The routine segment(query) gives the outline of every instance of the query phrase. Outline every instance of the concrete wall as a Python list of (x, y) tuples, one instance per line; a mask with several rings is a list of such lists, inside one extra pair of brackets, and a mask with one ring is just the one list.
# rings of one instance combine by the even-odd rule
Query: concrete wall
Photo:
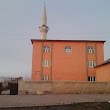
[(42, 81), (38, 82), (29, 82), (19, 81), (19, 94), (41, 94), (56, 93), (54, 94), (58, 93), (62, 94), (65, 93), (69, 94), (70, 93), (80, 93), (78, 94), (83, 93), (110, 93), (110, 83), (102, 82), (104, 83), (92, 82), (67, 82), (67, 81), (65, 82), (61, 81), (57, 82), (59, 81), (42, 82), (44, 81), (40, 82)]
[(97, 82), (110, 82), (110, 63), (103, 65), (96, 68), (96, 78)]

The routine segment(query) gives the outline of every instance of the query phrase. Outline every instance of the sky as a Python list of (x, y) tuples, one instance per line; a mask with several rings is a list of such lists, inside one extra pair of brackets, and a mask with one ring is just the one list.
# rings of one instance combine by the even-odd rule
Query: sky
[[(31, 74), (32, 62), (32, 45), (30, 39), (41, 39), (40, 35), (39, 28), (37, 28), (41, 26), (41, 21), (43, 9), (44, 0), (0, 0), (0, 77), (21, 77), (30, 78)], [(48, 25), (50, 29), (47, 35), (47, 39), (61, 39), (82, 40), (106, 40), (106, 43), (104, 45), (104, 58), (105, 60), (109, 58), (110, 56), (110, 4), (110, 0), (45, 0), (47, 12)]]

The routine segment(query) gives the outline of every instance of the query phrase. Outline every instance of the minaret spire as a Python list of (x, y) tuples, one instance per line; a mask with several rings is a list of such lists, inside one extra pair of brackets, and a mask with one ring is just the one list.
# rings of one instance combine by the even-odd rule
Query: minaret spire
[(47, 25), (47, 21), (46, 8), (45, 3), (44, 1), (44, 6), (42, 18), (42, 23), (40, 28), (39, 26), (41, 34), (41, 38), (46, 40), (46, 36), (49, 29)]
[(45, 1), (44, 3), (44, 7), (42, 19), (42, 24), (43, 24), (47, 25), (47, 19), (46, 10)]

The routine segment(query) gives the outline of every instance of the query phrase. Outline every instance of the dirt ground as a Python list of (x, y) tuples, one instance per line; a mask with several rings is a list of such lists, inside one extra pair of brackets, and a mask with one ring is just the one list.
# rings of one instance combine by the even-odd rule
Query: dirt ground
[[(66, 105), (62, 106), (64, 105), (60, 106), (54, 106), (42, 108), (45, 110), (110, 110), (110, 104), (106, 103), (80, 103), (78, 104), (77, 102), (76, 104)], [(37, 110), (37, 109), (36, 108), (36, 110)]]
[(87, 103), (78, 103), (66, 105), (61, 105), (47, 106), (32, 107), (23, 107), (25, 108), (21, 107), (15, 108), (17, 107), (11, 108), (1, 108), (0, 110), (110, 110), (110, 103), (101, 102), (97, 103), (99, 102), (95, 103), (91, 102), (92, 103), (85, 102)]
[(76, 104), (66, 105), (57, 106), (43, 107), (44, 108), (39, 107), (41, 108), (39, 109), (38, 108), (35, 110), (41, 110), (41, 109), (44, 110), (110, 110), (110, 104), (106, 103), (80, 103), (78, 104), (77, 102)]

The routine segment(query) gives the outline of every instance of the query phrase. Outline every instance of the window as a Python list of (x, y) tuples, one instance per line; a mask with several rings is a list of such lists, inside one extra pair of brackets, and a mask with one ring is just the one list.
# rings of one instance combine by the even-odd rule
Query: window
[(66, 46), (64, 49), (64, 52), (67, 53), (71, 53), (72, 52), (72, 48), (70, 46)]
[(90, 53), (95, 53), (95, 49), (93, 47), (89, 46), (88, 48), (87, 46), (87, 52)]
[(51, 52), (51, 48), (48, 46), (44, 46), (43, 48), (43, 52)]
[(43, 75), (43, 79), (41, 80), (47, 81), (51, 80), (50, 79), (49, 75)]
[(43, 60), (43, 67), (50, 67), (51, 66), (51, 62), (48, 60)]
[(94, 76), (89, 76), (88, 79), (88, 81), (96, 81), (96, 77)]
[(96, 66), (96, 65), (95, 61), (88, 61), (88, 67), (91, 67), (92, 68)]

